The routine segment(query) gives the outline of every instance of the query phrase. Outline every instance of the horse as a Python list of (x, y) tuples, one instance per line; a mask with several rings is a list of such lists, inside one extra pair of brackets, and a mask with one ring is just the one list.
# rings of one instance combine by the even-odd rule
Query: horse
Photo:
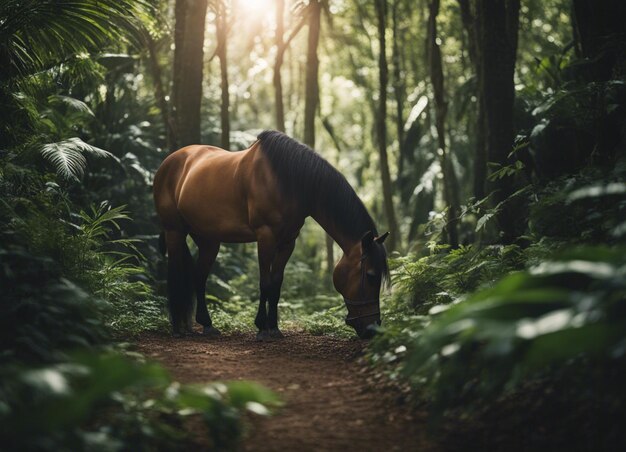
[[(246, 150), (233, 152), (207, 145), (191, 145), (171, 153), (162, 163), (154, 177), (153, 192), (156, 209), (163, 231), (164, 244), (168, 258), (167, 282), (168, 304), (173, 335), (178, 336), (192, 332), (193, 291), (196, 296), (196, 322), (203, 326), (203, 334), (213, 336), (221, 334), (213, 325), (205, 300), (206, 281), (222, 242), (231, 243), (257, 242), (260, 295), (255, 324), (258, 329), (257, 340), (272, 340), (284, 337), (278, 326), (278, 306), (285, 267), (294, 249), (296, 239), (307, 217), (312, 216), (342, 249), (343, 255), (333, 270), (333, 286), (343, 297), (348, 313), (345, 322), (352, 327), (360, 338), (370, 338), (381, 323), (379, 302), (381, 286), (390, 280), (384, 243), (388, 232), (379, 236), (373, 220), (362, 202), (343, 175), (311, 148), (280, 132), (267, 130), (258, 135), (257, 140)], [(199, 249), (197, 261), (193, 261), (186, 239), (189, 234)]]

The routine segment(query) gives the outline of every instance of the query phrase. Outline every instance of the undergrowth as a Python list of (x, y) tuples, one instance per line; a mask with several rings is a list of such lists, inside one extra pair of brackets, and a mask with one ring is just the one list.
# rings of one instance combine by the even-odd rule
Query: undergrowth
[[(626, 401), (626, 394), (617, 382), (626, 362), (626, 266), (624, 242), (626, 218), (626, 186), (623, 182), (624, 160), (604, 173), (592, 168), (537, 188), (529, 199), (530, 213), (526, 234), (516, 245), (463, 246), (456, 250), (440, 247), (427, 257), (407, 256), (392, 261), (394, 291), (383, 312), (383, 326), (368, 348), (368, 358), (378, 371), (399, 382), (410, 385), (415, 400), (428, 401), (431, 413), (440, 426), (455, 425), (472, 418), (493, 426), (498, 413), (507, 413), (508, 420), (543, 444), (557, 444), (565, 434), (588, 446), (623, 444), (626, 438), (615, 429), (614, 417), (624, 415), (620, 405)], [(587, 422), (578, 432), (539, 435), (530, 428), (540, 422), (555, 428), (553, 420), (568, 414), (574, 423)], [(484, 433), (475, 433), (476, 447), (485, 447)], [(526, 408), (527, 413), (510, 413), (509, 404)], [(585, 410), (599, 412), (594, 420), (590, 420)], [(599, 431), (607, 441), (594, 442)]]
[(190, 417), (202, 419), (210, 436), (205, 440), (216, 450), (233, 450), (243, 433), (243, 414), (248, 411), (264, 415), (279, 401), (272, 392), (250, 382), (214, 383), (206, 385), (179, 385), (159, 365), (144, 362), (138, 355), (122, 352), (116, 341), (129, 339), (144, 331), (169, 331), (164, 298), (156, 294), (137, 241), (126, 237), (121, 225), (130, 220), (123, 206), (113, 207), (106, 203), (79, 210), (59, 185), (27, 169), (0, 167), (0, 288), (0, 341), (3, 345), (0, 357), (0, 437), (5, 448), (12, 450), (184, 450), (194, 446), (187, 432)]

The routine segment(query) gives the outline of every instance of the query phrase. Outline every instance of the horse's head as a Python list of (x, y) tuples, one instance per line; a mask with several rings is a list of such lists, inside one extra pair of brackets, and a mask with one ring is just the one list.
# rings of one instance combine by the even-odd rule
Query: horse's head
[(381, 286), (384, 280), (388, 279), (388, 269), (386, 259), (386, 253), (383, 243), (389, 232), (377, 237), (369, 230), (351, 249), (346, 252), (336, 266), (333, 273), (333, 283), (338, 292), (342, 294), (348, 311), (348, 315), (345, 323), (354, 328), (359, 337), (365, 339), (370, 338), (374, 335), (376, 326), (381, 324), (380, 310), (379, 303)]

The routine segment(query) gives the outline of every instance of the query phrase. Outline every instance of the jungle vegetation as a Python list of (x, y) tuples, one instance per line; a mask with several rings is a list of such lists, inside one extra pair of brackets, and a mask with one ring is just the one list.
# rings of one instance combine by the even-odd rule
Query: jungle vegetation
[[(184, 416), (201, 415), (216, 449), (232, 449), (242, 433), (241, 417), (249, 409), (263, 413), (280, 402), (274, 394), (253, 382), (209, 383), (205, 386), (179, 385), (160, 367), (131, 352), (133, 339), (147, 332), (168, 332), (163, 261), (158, 249), (158, 228), (151, 195), (152, 176), (167, 154), (190, 143), (206, 143), (237, 151), (248, 147), (263, 129), (278, 129), (316, 149), (346, 176), (383, 230), (387, 230), (393, 285), (383, 296), (383, 326), (367, 348), (367, 360), (382, 380), (402, 388), (408, 401), (427, 410), (445, 448), (453, 450), (618, 450), (626, 445), (626, 435), (617, 420), (624, 418), (626, 362), (626, 3), (616, 0), (6, 0), (0, 3), (0, 436), (6, 450), (165, 450), (187, 447)], [(307, 221), (287, 269), (280, 306), (283, 326), (311, 333), (351, 338), (354, 333), (343, 324), (345, 311), (329, 277), (339, 250), (316, 223)], [(258, 285), (254, 245), (224, 245), (208, 283), (207, 302), (222, 332), (252, 332)]]

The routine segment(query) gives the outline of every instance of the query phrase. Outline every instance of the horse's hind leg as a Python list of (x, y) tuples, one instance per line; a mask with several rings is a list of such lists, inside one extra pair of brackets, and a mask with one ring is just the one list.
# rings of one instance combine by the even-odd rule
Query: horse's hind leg
[(274, 237), (271, 231), (268, 227), (262, 227), (257, 230), (257, 239), (260, 285), (260, 295), (258, 311), (255, 320), (255, 324), (259, 330), (257, 336), (257, 340), (261, 341), (270, 339), (267, 308), (267, 302), (271, 289), (271, 268), (276, 252), (276, 245)]
[(168, 256), (168, 298), (170, 317), (172, 328), (172, 332), (174, 336), (180, 336), (184, 334), (188, 325), (188, 318), (192, 309), (193, 279), (193, 264), (186, 241), (186, 233), (175, 230), (165, 230), (165, 240)]
[(193, 237), (199, 249), (199, 254), (194, 273), (194, 282), (196, 294), (196, 321), (203, 326), (203, 334), (211, 336), (215, 336), (220, 334), (219, 330), (212, 326), (212, 321), (207, 308), (205, 296), (206, 288), (206, 281), (212, 266), (217, 256), (220, 246), (219, 242), (203, 240)]

